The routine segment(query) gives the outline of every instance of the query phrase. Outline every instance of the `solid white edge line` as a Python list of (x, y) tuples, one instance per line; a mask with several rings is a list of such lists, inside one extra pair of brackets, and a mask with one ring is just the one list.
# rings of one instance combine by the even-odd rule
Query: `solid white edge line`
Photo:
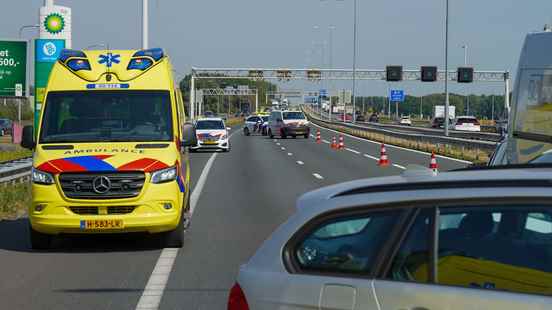
[[(365, 139), (350, 135), (351, 134), (344, 133), (330, 129), (311, 123), (312, 125), (317, 127), (321, 129), (327, 130), (335, 133), (339, 133), (360, 141), (370, 142), (371, 143), (381, 145), (381, 142), (378, 142), (367, 139)], [(429, 153), (417, 150), (410, 149), (398, 146), (387, 144), (386, 143), (386, 147), (387, 147), (404, 150), (426, 155), (431, 155), (431, 153)], [(437, 157), (454, 161), (468, 164), (472, 164), (472, 162), (458, 159), (446, 156), (440, 155), (436, 155), (436, 157)]]
[(321, 180), (325, 178), (324, 177), (317, 173), (313, 173), (313, 176), (316, 178)]
[[(162, 297), (167, 284), (175, 261), (179, 251), (179, 248), (165, 248), (162, 251), (151, 274), (135, 309), (138, 310), (158, 310)], [(199, 199), (200, 195), (205, 184), (210, 170), (212, 167), (218, 153), (213, 153), (205, 165), (194, 189), (190, 197), (190, 213), (193, 214)], [(237, 131), (229, 135), (229, 140)]]

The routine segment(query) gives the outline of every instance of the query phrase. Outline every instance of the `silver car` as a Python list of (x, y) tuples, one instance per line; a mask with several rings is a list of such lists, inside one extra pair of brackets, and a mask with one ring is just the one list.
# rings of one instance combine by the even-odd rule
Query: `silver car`
[(296, 213), (271, 236), (241, 269), (236, 283), (230, 292), (228, 310), (353, 309), (376, 310), (425, 309), (472, 310), (537, 310), (552, 309), (552, 168), (499, 169), (488, 168), (475, 171), (460, 171), (435, 175), (424, 170), (409, 170), (401, 176), (354, 181), (325, 188), (309, 193), (299, 199)]

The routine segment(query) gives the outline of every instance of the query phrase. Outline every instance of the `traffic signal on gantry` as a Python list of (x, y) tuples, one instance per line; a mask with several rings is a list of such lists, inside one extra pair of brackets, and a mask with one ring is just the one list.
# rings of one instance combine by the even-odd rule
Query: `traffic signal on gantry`
[(435, 66), (422, 66), (421, 69), (421, 81), (424, 82), (433, 82), (437, 81), (438, 77), (438, 68)]
[(402, 81), (403, 77), (403, 67), (401, 66), (387, 66), (386, 69), (386, 81)]
[(459, 67), (457, 73), (457, 82), (460, 83), (472, 83), (474, 78), (474, 68), (470, 67)]

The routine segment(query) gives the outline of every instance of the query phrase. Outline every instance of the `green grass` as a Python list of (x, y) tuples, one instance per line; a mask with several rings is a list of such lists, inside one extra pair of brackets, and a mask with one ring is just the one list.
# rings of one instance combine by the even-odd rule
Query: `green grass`
[(30, 183), (26, 182), (27, 183), (7, 184), (0, 184), (0, 220), (12, 219), (16, 219), (21, 217), (25, 215), (28, 207), (31, 203), (31, 187)]
[(5, 150), (1, 148), (0, 149), (0, 162), (8, 161), (23, 158), (32, 156), (32, 151), (25, 149), (18, 147), (20, 146), (17, 146), (13, 147), (13, 150)]
[(229, 119), (225, 122), (228, 127), (232, 127), (243, 124), (244, 122), (244, 118), (233, 118)]

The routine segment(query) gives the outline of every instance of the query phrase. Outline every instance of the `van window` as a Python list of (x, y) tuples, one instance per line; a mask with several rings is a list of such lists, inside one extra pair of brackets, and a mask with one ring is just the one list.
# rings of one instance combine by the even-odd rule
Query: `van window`
[(47, 96), (39, 143), (119, 142), (142, 141), (173, 141), (173, 134), (170, 93), (162, 91), (78, 91), (74, 92), (50, 92)]
[(199, 130), (216, 130), (221, 129), (219, 130), (224, 130), (225, 128), (223, 121), (217, 120), (199, 120), (196, 125), (196, 129)]
[(518, 93), (516, 103), (516, 108), (515, 131), (520, 132), (550, 136), (552, 136), (552, 70), (536, 69), (527, 69), (521, 71)]

